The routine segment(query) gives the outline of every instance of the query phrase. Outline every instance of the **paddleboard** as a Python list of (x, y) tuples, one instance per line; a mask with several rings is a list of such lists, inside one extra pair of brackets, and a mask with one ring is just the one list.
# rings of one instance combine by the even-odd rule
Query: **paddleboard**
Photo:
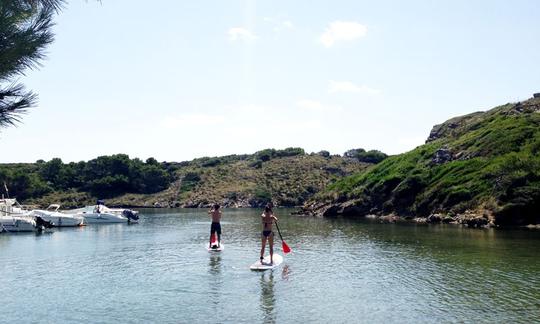
[(212, 242), (212, 245), (210, 246), (206, 245), (208, 251), (211, 252), (219, 252), (224, 250), (224, 245), (222, 242), (218, 248), (217, 246), (217, 242)]
[(216, 234), (213, 234), (212, 237), (212, 244), (211, 242), (209, 247), (207, 244), (206, 248), (207, 248), (209, 252), (216, 252), (223, 251), (224, 247), (222, 242), (219, 246), (220, 247), (218, 247)]
[(213, 233), (211, 237), (211, 242), (209, 247), (207, 244), (207, 250), (210, 252), (216, 252), (223, 251), (224, 247), (224, 246), (222, 243), (218, 248), (218, 242), (217, 237), (215, 233)]
[(270, 264), (270, 257), (269, 255), (264, 258), (262, 262), (262, 264), (260, 260), (254, 263), (250, 266), (250, 269), (256, 271), (261, 271), (273, 269), (279, 266), (283, 262), (283, 258), (281, 255), (274, 253), (273, 258), (273, 264)]

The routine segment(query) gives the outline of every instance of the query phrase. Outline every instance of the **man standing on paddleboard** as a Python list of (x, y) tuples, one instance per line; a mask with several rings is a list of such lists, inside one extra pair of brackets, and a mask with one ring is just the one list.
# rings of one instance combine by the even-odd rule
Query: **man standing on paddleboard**
[(270, 259), (270, 265), (273, 264), (273, 240), (274, 234), (272, 230), (272, 223), (278, 219), (274, 215), (272, 210), (273, 204), (269, 203), (266, 207), (262, 215), (261, 214), (263, 227), (262, 232), (262, 245), (260, 255), (260, 259), (261, 265), (263, 262), (266, 242), (268, 241), (269, 245)]
[(211, 216), (212, 219), (210, 235), (210, 241), (209, 246), (210, 248), (214, 248), (212, 244), (212, 240), (213, 236), (217, 233), (217, 240), (218, 244), (215, 248), (219, 248), (220, 247), (221, 239), (221, 227), (220, 222), (222, 214), (220, 210), (220, 205), (218, 204), (214, 204), (212, 209), (208, 212)]

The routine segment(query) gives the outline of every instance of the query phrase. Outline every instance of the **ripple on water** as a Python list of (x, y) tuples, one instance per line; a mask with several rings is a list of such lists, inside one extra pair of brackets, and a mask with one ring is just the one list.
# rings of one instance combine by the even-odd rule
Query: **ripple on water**
[[(512, 232), (484, 232), (452, 227), (444, 227), (376, 224), (371, 222), (290, 217), (280, 210), (280, 228), (293, 253), (286, 255), (283, 267), (262, 273), (249, 271), (248, 266), (258, 259), (260, 244), (260, 211), (243, 210), (225, 213), (223, 239), (227, 249), (221, 253), (208, 253), (205, 246), (209, 235), (209, 223), (206, 211), (155, 210), (141, 214), (141, 224), (132, 226), (122, 224), (61, 230), (48, 235), (0, 235), (0, 284), (2, 321), (16, 322), (23, 318), (30, 322), (161, 322), (165, 323), (220, 322), (334, 322), (534, 322), (540, 320), (540, 264), (540, 239), (530, 233)], [(276, 235), (276, 250), (280, 253), (280, 238)]]

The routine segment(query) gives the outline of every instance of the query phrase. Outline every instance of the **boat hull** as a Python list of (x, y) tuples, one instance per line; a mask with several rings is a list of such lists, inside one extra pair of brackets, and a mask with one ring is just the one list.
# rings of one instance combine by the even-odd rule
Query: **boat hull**
[(44, 220), (50, 222), (53, 226), (58, 227), (75, 227), (84, 225), (84, 218), (80, 216), (63, 214), (58, 212), (51, 212), (36, 210), (33, 214), (40, 217)]
[(36, 230), (36, 224), (34, 220), (30, 218), (14, 217), (7, 217), (3, 216), (5, 217), (0, 217), (0, 224), (3, 229), (7, 232), (32, 232)]
[(81, 214), (82, 218), (83, 217), (86, 224), (115, 223), (127, 223), (128, 219), (127, 218), (120, 215), (108, 213), (94, 213), (88, 214)]

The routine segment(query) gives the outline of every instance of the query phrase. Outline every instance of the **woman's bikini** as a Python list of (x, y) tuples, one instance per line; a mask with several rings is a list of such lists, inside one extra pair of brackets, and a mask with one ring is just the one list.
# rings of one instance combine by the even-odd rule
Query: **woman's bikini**
[(263, 219), (264, 228), (262, 232), (262, 234), (264, 237), (268, 237), (273, 234), (271, 229), (269, 229), (271, 224), (272, 224), (272, 219), (270, 216), (270, 222), (264, 220), (268, 219), (267, 218), (266, 215), (265, 216)]

